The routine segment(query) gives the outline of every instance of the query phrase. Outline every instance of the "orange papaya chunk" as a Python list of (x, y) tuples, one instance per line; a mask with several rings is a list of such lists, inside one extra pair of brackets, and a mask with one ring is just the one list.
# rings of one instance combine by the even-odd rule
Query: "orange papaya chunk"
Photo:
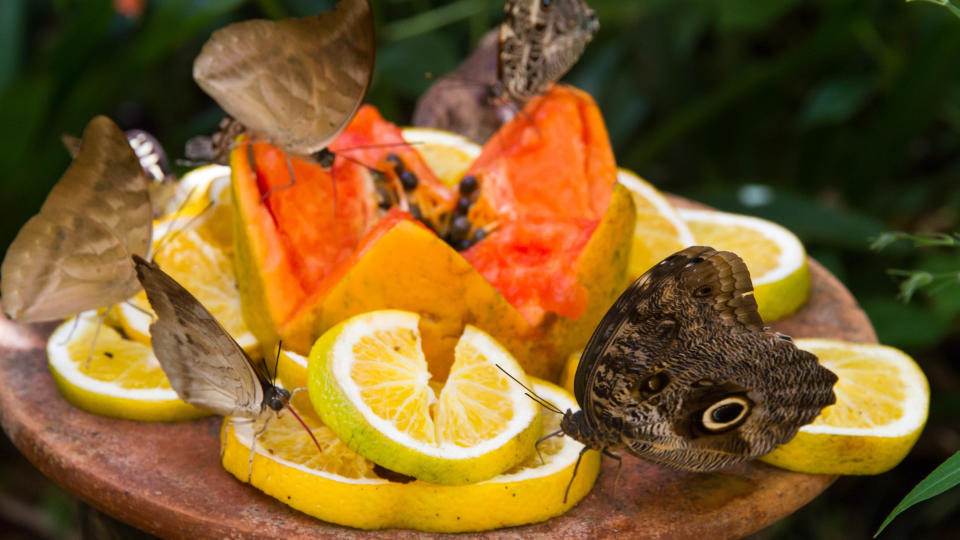
[(588, 93), (566, 86), (556, 86), (549, 92), (534, 99), (488, 141), (469, 173), (477, 177), (481, 192), (470, 214), (473, 223), (494, 226), (494, 231), (463, 254), (521, 312), (530, 324), (538, 325), (550, 313), (577, 320), (587, 307), (589, 292), (577, 273), (576, 260), (607, 210), (616, 179), (616, 166), (600, 111)]
[(609, 204), (612, 187), (616, 181), (616, 164), (601, 114), (590, 94), (565, 85), (557, 85), (550, 91), (533, 99), (486, 143), (481, 154), (466, 174), (478, 177), (482, 191), (472, 214), (485, 214), (486, 218), (501, 220), (523, 220), (531, 217), (548, 218), (582, 218), (599, 220)]
[(409, 219), (398, 219), (386, 228), (377, 227), (377, 238), (367, 242), (354, 261), (315, 305), (306, 304), (280, 331), (285, 345), (297, 350), (310, 347), (323, 332), (346, 318), (372, 310), (394, 308), (421, 313), (421, 330), (426, 358), (435, 377), (444, 381), (453, 360), (453, 350), (466, 324), (472, 324), (486, 331), (512, 351), (533, 331), (529, 325), (499, 292), (457, 252), (424, 226)]

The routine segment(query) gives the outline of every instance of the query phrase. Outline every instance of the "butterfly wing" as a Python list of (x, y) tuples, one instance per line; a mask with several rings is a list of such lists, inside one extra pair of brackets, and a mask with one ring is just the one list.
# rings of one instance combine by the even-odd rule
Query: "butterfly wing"
[(813, 420), (822, 408), (834, 402), (832, 388), (837, 376), (819, 365), (814, 355), (797, 349), (790, 340), (765, 330), (752, 295), (752, 286), (746, 266), (736, 254), (695, 246), (680, 252), (660, 266), (665, 270), (660, 281), (650, 280), (652, 290), (637, 307), (633, 318), (613, 332), (594, 362), (593, 374), (586, 378), (584, 391), (596, 423), (608, 432), (607, 439), (644, 459), (675, 468), (709, 471), (761, 455), (792, 438), (801, 426)]
[(582, 0), (555, 0), (548, 2), (541, 0), (508, 0), (505, 4), (503, 21), (500, 26), (499, 67), (500, 80), (506, 92), (515, 98), (525, 100), (543, 92), (551, 85), (557, 82), (578, 60), (587, 44), (592, 40), (598, 28), (595, 12)]
[(156, 265), (135, 256), (134, 260), (138, 277), (158, 318), (150, 327), (151, 340), (155, 354), (175, 391), (184, 401), (223, 416), (257, 417), (262, 410), (264, 402), (264, 389), (270, 383), (229, 334), (197, 299)]
[(87, 126), (76, 158), (49, 194), (39, 212), (21, 229), (6, 253), (0, 272), (0, 288), (4, 301), (4, 309), (12, 318), (24, 322), (31, 322), (60, 319), (87, 310), (107, 306), (131, 297), (139, 288), (130, 259), (131, 254), (146, 254), (151, 240), (152, 216), (147, 179), (134, 152), (122, 131), (107, 117), (97, 116)]
[(204, 46), (194, 64), (194, 79), (230, 115), (247, 128), (289, 152), (307, 156), (325, 148), (348, 124), (363, 101), (372, 76), (375, 48), (372, 12), (368, 0), (341, 0), (332, 11), (309, 17), (277, 21), (253, 20), (233, 24), (215, 32)]

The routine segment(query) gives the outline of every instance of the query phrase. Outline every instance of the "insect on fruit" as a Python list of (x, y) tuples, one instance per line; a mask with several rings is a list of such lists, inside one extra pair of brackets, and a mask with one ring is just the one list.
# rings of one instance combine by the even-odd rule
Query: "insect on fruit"
[(710, 471), (761, 456), (793, 438), (800, 427), (814, 420), (823, 408), (835, 402), (833, 386), (838, 376), (819, 364), (815, 355), (797, 348), (789, 337), (766, 329), (759, 315), (748, 270), (737, 254), (695, 245), (671, 255), (645, 273), (624, 292), (601, 321), (583, 352), (575, 377), (574, 392), (581, 411), (564, 411), (560, 430), (553, 435), (568, 435), (586, 446), (612, 457), (611, 451), (623, 449), (644, 460), (672, 468), (696, 471)]

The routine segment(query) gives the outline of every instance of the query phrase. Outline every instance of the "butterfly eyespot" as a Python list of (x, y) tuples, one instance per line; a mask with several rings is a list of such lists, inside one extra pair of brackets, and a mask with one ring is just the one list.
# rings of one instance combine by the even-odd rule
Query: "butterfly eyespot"
[(544, 8), (549, 8), (552, 4), (552, 0), (541, 0), (541, 6)]
[(676, 321), (672, 319), (664, 319), (657, 324), (656, 331), (657, 336), (662, 340), (670, 338), (674, 333), (677, 327)]
[(645, 385), (648, 391), (653, 392), (658, 392), (664, 388), (669, 382), (669, 378), (666, 374), (661, 372), (654, 375), (648, 378)]
[(733, 428), (744, 420), (750, 411), (751, 405), (749, 401), (743, 397), (739, 396), (731, 396), (716, 402), (705, 410), (702, 415), (701, 420), (702, 427), (706, 430), (712, 432), (719, 432)]
[(705, 297), (711, 294), (712, 290), (713, 290), (711, 286), (702, 286), (695, 290), (694, 296), (699, 297)]

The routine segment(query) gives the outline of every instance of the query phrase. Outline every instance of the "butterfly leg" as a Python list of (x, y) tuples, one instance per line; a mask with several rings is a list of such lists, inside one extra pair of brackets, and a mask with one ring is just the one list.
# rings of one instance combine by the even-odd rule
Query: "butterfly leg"
[(102, 328), (103, 322), (107, 313), (107, 310), (104, 310), (98, 317), (97, 325), (94, 334), (93, 338), (90, 345), (89, 352), (84, 365), (84, 369), (88, 368), (94, 354), (96, 342), (97, 342), (101, 328)]
[(150, 317), (152, 321), (156, 319), (156, 315), (151, 311), (145, 309), (139, 306), (128, 300), (125, 300), (123, 303), (145, 315)]
[[(234, 426), (238, 424), (247, 424), (251, 423), (254, 419), (242, 418), (230, 417), (228, 420), (227, 429)], [(221, 441), (219, 453), (219, 457), (221, 462), (222, 462), (225, 449), (225, 444)]]
[(68, 335), (64, 341), (57, 345), (66, 345), (72, 338), (78, 326), (80, 320), (80, 316), (76, 316), (73, 323), (72, 327)]
[(558, 430), (542, 437), (536, 441), (535, 445), (535, 449), (542, 464), (545, 462), (540, 451), (539, 446), (542, 442), (552, 437), (557, 436), (563, 436), (564, 434), (563, 430)]
[(591, 448), (585, 446), (580, 452), (576, 461), (573, 473), (564, 493), (563, 503), (566, 504), (568, 498), (569, 492), (575, 479), (583, 456)]
[(285, 154), (285, 160), (288, 172), (291, 181), (287, 184), (270, 188), (261, 198), (261, 204), (268, 199), (270, 195), (277, 191), (293, 187), (296, 183), (295, 175), (293, 170), (292, 163), (289, 156)]
[(618, 464), (613, 486), (612, 493), (613, 497), (616, 498), (616, 490), (619, 479), (622, 469), (622, 458), (619, 456), (610, 452), (606, 447), (602, 452), (603, 455), (611, 458), (616, 460)]
[(255, 451), (256, 441), (266, 430), (270, 420), (272, 419), (272, 414), (266, 418), (263, 425), (254, 435), (251, 442), (250, 457), (249, 455), (248, 470), (247, 483), (250, 483), (252, 476), (252, 468)]

